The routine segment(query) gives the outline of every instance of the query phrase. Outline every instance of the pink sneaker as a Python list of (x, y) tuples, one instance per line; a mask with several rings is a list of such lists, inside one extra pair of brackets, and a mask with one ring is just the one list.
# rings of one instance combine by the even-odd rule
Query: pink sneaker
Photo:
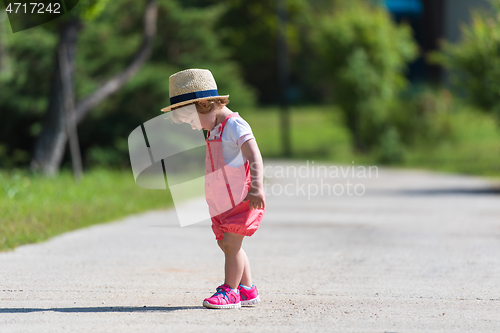
[(216, 288), (218, 289), (215, 294), (209, 298), (204, 299), (203, 306), (210, 308), (214, 308), (218, 309), (225, 308), (240, 308), (241, 306), (240, 298), (240, 294), (233, 291), (226, 283)]
[(251, 306), (255, 305), (260, 302), (260, 298), (255, 285), (254, 285), (249, 289), (247, 289), (241, 285), (239, 285), (238, 288), (240, 295), (241, 301), (241, 305), (246, 306)]

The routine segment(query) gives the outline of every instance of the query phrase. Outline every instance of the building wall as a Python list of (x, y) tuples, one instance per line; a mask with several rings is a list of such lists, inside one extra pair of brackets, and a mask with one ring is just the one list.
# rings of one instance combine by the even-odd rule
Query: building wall
[[(423, 10), (420, 12), (411, 12), (409, 6), (408, 13), (399, 9), (404, 8), (403, 4), (413, 2), (409, 0), (383, 0), (396, 22), (405, 22), (411, 25), (414, 32), (414, 36), (420, 47), (421, 56), (409, 66), (408, 78), (413, 82), (421, 82), (444, 83), (449, 86), (449, 73), (438, 65), (432, 64), (427, 61), (427, 57), (431, 52), (439, 50), (442, 39), (455, 43), (461, 40), (461, 26), (465, 24), (470, 24), (472, 20), (472, 13), (475, 11), (491, 11), (492, 7), (488, 0), (420, 0)], [(401, 6), (394, 6), (395, 2), (401, 4)]]
[(460, 40), (461, 32), (460, 27), (463, 23), (468, 24), (471, 22), (471, 14), (475, 9), (484, 10), (491, 10), (491, 4), (486, 0), (445, 0), (444, 28), (445, 32), (445, 38), (451, 42), (456, 42)]

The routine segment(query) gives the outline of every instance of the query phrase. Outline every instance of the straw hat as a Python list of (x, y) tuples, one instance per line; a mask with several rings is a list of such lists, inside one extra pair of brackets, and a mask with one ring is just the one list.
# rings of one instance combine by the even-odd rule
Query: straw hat
[(171, 105), (161, 109), (164, 112), (171, 111), (173, 108), (178, 107), (198, 101), (219, 98), (226, 98), (230, 95), (219, 96), (216, 83), (211, 72), (205, 69), (187, 69), (174, 74), (169, 77), (169, 91), (170, 103)]

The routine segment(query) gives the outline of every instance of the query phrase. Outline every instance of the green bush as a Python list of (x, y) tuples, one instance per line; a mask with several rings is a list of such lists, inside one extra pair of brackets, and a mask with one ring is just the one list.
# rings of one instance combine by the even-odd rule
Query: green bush
[(500, 117), (500, 0), (490, 0), (494, 8), (492, 12), (475, 12), (472, 16), (472, 22), (470, 26), (462, 25), (462, 40), (455, 44), (444, 42), (440, 51), (430, 55), (431, 61), (438, 63), (450, 70), (452, 83), (454, 87), (460, 94), (465, 96), (472, 104), (484, 110), (494, 112)]
[(397, 108), (392, 109), (390, 117), (393, 126), (397, 129), (405, 146), (410, 146), (422, 144), (434, 144), (441, 141), (452, 139), (454, 135), (453, 128), (451, 121), (452, 114), (457, 106), (450, 91), (446, 89), (436, 90), (426, 85), (421, 87), (414, 87), (413, 91), (404, 94), (398, 102)]
[(384, 8), (361, 1), (342, 2), (333, 14), (323, 16), (319, 21), (315, 40), (318, 49), (324, 60), (325, 74), (329, 75), (335, 102), (343, 109), (346, 125), (352, 133), (353, 143), (357, 151), (368, 151), (384, 142), (391, 141), (390, 146), (394, 146), (399, 134), (394, 135), (390, 117), (400, 92), (408, 85), (404, 75), (408, 63), (416, 58), (418, 50), (409, 26), (405, 24), (396, 25)]
[(431, 147), (446, 142), (453, 142), (456, 138), (456, 131), (452, 123), (453, 114), (460, 111), (459, 103), (455, 102), (451, 93), (445, 89), (436, 89), (426, 85), (422, 86), (414, 86), (412, 90), (404, 93), (399, 99), (395, 101), (389, 112), (387, 130), (382, 133), (377, 146), (375, 150), (377, 159), (379, 163), (390, 164), (406, 162), (408, 152), (418, 147)]

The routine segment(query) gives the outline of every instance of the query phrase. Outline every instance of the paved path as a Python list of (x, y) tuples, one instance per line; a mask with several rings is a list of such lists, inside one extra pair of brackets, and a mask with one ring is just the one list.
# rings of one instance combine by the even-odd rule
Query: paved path
[[(209, 224), (203, 223), (183, 228), (177, 226), (173, 210), (150, 212), (115, 222), (68, 233), (41, 244), (22, 246), (11, 252), (0, 253), (0, 332), (307, 332), (500, 332), (500, 191), (498, 186), (483, 179), (426, 172), (381, 169), (369, 179), (353, 173), (337, 179), (332, 168), (327, 175), (302, 174), (300, 179), (293, 178), (293, 166), (297, 169), (305, 164), (287, 164), (290, 178), (279, 167), (279, 161), (268, 164), (268, 208), (264, 222), (254, 236), (245, 240), (244, 246), (251, 260), (254, 278), (263, 300), (258, 307), (235, 310), (209, 310), (201, 307), (202, 300), (212, 293), (223, 277), (223, 257), (216, 245)], [(358, 193), (364, 195), (347, 195), (348, 186), (353, 191), (356, 184)], [(327, 194), (328, 186), (338, 194), (343, 186), (343, 195)], [(315, 194), (315, 187), (309, 184), (321, 185), (324, 192)], [(277, 195), (281, 189), (289, 194)]]

